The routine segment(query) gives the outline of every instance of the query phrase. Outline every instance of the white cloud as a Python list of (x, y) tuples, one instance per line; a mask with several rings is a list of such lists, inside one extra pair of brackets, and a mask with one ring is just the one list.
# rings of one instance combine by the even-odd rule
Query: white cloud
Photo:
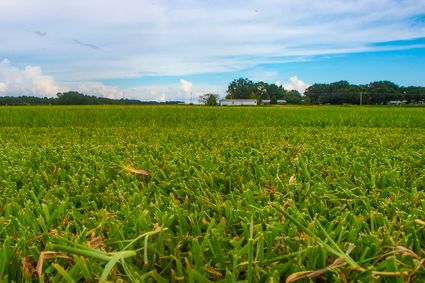
[(27, 66), (22, 69), (17, 67), (13, 66), (9, 60), (3, 59), (0, 63), (0, 91), (5, 95), (17, 96), (21, 95), (34, 96), (53, 97), (63, 89), (55, 83), (53, 77), (45, 75), (44, 76), (41, 68), (36, 66)]
[(301, 80), (296, 76), (292, 76), (289, 80), (289, 82), (284, 84), (284, 88), (288, 90), (296, 90), (303, 94), (304, 92), (309, 86), (308, 84)]
[(158, 102), (165, 102), (166, 100), (166, 96), (167, 95), (164, 94), (160, 95), (157, 99)]
[(189, 94), (190, 93), (192, 92), (192, 82), (186, 81), (188, 80), (181, 79), (180, 82), (180, 86), (181, 90)]
[(0, 93), (6, 92), (8, 87), (7, 84), (6, 84), (2, 82), (0, 82)]
[(21, 68), (15, 66), (7, 59), (3, 59), (0, 63), (0, 91), (1, 95), (19, 96), (23, 95), (28, 96), (51, 97), (56, 97), (57, 92), (65, 92), (71, 90), (94, 96), (118, 99), (122, 98), (125, 93), (123, 90), (115, 86), (106, 85), (99, 82), (83, 82), (65, 83), (61, 85), (57, 84), (52, 76), (44, 75), (41, 68), (37, 66), (28, 66)]

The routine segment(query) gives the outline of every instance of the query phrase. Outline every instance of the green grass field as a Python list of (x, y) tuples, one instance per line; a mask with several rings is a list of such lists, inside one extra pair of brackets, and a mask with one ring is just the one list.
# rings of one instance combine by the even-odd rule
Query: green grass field
[(425, 108), (375, 107), (267, 107), (245, 108), (169, 106), (118, 107), (93, 106), (85, 107), (0, 107), (0, 282), (29, 280), (51, 282), (95, 281), (172, 282), (272, 282), (347, 281), (424, 282), (425, 275)]

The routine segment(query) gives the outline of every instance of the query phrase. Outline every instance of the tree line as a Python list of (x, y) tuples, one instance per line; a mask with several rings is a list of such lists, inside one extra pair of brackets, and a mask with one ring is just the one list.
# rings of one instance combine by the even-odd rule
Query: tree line
[(113, 99), (86, 95), (75, 91), (68, 91), (70, 92), (58, 93), (56, 97), (49, 98), (45, 97), (25, 96), (14, 97), (10, 96), (0, 97), (0, 105), (109, 105), (122, 105), (127, 104), (131, 105), (146, 104), (177, 104), (183, 102), (177, 101), (169, 101), (162, 103), (155, 101), (142, 101), (134, 99)]
[[(271, 104), (277, 104), (277, 100), (285, 100), (289, 104), (358, 104), (381, 105), (387, 104), (391, 102), (398, 103), (412, 104), (425, 103), (425, 87), (412, 86), (404, 87), (389, 81), (378, 81), (363, 85), (355, 85), (343, 80), (328, 84), (314, 84), (306, 89), (303, 96), (297, 90), (287, 90), (281, 85), (266, 83), (262, 81), (258, 82), (254, 82), (246, 78), (240, 78), (232, 81), (228, 86), (225, 99), (255, 99), (260, 103), (265, 100), (269, 100)], [(218, 95), (214, 94), (206, 94), (200, 97), (200, 103), (207, 105), (215, 105), (218, 100)]]
[(308, 88), (304, 93), (306, 100), (309, 104), (361, 104), (378, 105), (387, 104), (391, 102), (404, 103), (408, 104), (423, 103), (425, 102), (425, 87), (412, 86), (404, 87), (399, 86), (392, 82), (388, 81), (379, 81), (370, 83), (366, 85), (353, 85), (346, 81), (339, 81), (328, 84), (314, 84)]
[(303, 104), (303, 98), (301, 93), (296, 90), (286, 90), (282, 85), (272, 84), (267, 83), (262, 81), (258, 82), (254, 82), (246, 78), (240, 78), (232, 81), (229, 85), (227, 91), (226, 99), (256, 99), (260, 103), (265, 100), (269, 100), (271, 104), (277, 104), (277, 100), (284, 100), (290, 104)]
[[(425, 103), (425, 87), (412, 86), (404, 87), (389, 81), (380, 81), (374, 82), (364, 85), (355, 85), (345, 81), (340, 81), (328, 84), (313, 84), (305, 90), (304, 96), (299, 92), (295, 90), (286, 90), (283, 86), (275, 84), (270, 84), (262, 81), (258, 82), (254, 82), (246, 78), (240, 78), (232, 81), (228, 86), (225, 99), (256, 99), (259, 105), (264, 100), (270, 101), (270, 104), (277, 104), (278, 100), (284, 100), (289, 104), (363, 104), (378, 105), (387, 104), (392, 101), (410, 104)], [(184, 102), (178, 101), (169, 101), (162, 103), (155, 101), (143, 101), (132, 99), (112, 99), (87, 95), (74, 91), (59, 93), (53, 98), (29, 96), (10, 97), (10, 96), (0, 97), (0, 105), (81, 105), (114, 104), (118, 105), (127, 104), (178, 104)], [(199, 96), (199, 103), (212, 106), (218, 104), (219, 95), (210, 93)]]

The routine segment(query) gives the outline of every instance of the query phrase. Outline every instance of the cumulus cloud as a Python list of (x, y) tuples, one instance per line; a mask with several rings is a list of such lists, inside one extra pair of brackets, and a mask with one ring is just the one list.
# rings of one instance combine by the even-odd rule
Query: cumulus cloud
[[(75, 91), (88, 95), (113, 99), (129, 98), (130, 99), (138, 99), (146, 101), (153, 101), (164, 102), (168, 100), (173, 100), (190, 101), (188, 96), (193, 90), (193, 86), (192, 82), (182, 79), (174, 84), (152, 85), (146, 85), (130, 88), (122, 88), (117, 86), (105, 84), (97, 81), (80, 81), (57, 84), (52, 76), (44, 75), (42, 69), (37, 66), (27, 66), (23, 68), (15, 67), (9, 60), (5, 59), (0, 62), (0, 95), (21, 96), (19, 95), (49, 97), (55, 97), (58, 92)], [(200, 93), (207, 89), (211, 89), (213, 86), (200, 86), (195, 92)]]
[(58, 92), (64, 92), (72, 90), (89, 95), (114, 99), (119, 99), (125, 97), (125, 92), (118, 87), (104, 84), (99, 82), (81, 82), (57, 84), (52, 76), (44, 75), (42, 69), (37, 66), (28, 66), (21, 68), (15, 66), (7, 59), (3, 59), (0, 63), (0, 91), (1, 95), (19, 96), (23, 95), (28, 96), (55, 97)]
[(6, 92), (7, 90), (7, 85), (5, 83), (1, 82), (0, 83), (0, 93)]
[(309, 86), (308, 84), (301, 80), (296, 76), (292, 76), (291, 78), (290, 76), (289, 82), (288, 82), (283, 85), (285, 89), (290, 90), (296, 90), (303, 94), (304, 92)]
[(158, 102), (165, 102), (166, 100), (166, 95), (165, 94), (161, 94), (157, 99)]
[(191, 93), (192, 91), (192, 82), (186, 81), (188, 80), (181, 79), (180, 82), (180, 86), (181, 90), (185, 92), (186, 93)]
[(0, 63), (0, 91), (4, 95), (18, 96), (21, 95), (34, 96), (53, 97), (64, 88), (56, 84), (52, 76), (43, 75), (42, 69), (37, 66), (28, 66), (21, 68), (13, 66), (9, 60), (3, 59)]

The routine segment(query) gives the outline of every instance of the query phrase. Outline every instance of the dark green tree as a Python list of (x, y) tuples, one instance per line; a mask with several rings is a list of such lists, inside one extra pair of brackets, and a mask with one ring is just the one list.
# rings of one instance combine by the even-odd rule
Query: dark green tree
[(405, 100), (409, 103), (425, 103), (425, 87), (409, 86), (407, 87), (401, 87), (399, 91), (399, 100)]
[(318, 104), (325, 103), (324, 100), (327, 94), (331, 93), (331, 89), (329, 84), (313, 84), (305, 90), (304, 94), (308, 99), (310, 104)]
[(389, 81), (376, 81), (378, 82), (373, 82), (368, 85), (367, 91), (369, 99), (372, 104), (385, 104), (392, 100), (397, 99), (397, 95), (399, 95), (400, 91), (399, 86)]
[(257, 98), (259, 93), (256, 84), (255, 84), (250, 80), (246, 78), (240, 78), (234, 80), (229, 84), (226, 97), (228, 99), (244, 99)]
[(271, 100), (275, 100), (277, 105), (277, 100), (287, 99), (286, 98), (287, 93), (286, 91), (283, 87), (275, 84), (266, 84), (267, 93), (268, 93)]
[(296, 90), (291, 90), (286, 93), (285, 101), (286, 100), (288, 104), (302, 104), (303, 102), (303, 98), (300, 92)]

